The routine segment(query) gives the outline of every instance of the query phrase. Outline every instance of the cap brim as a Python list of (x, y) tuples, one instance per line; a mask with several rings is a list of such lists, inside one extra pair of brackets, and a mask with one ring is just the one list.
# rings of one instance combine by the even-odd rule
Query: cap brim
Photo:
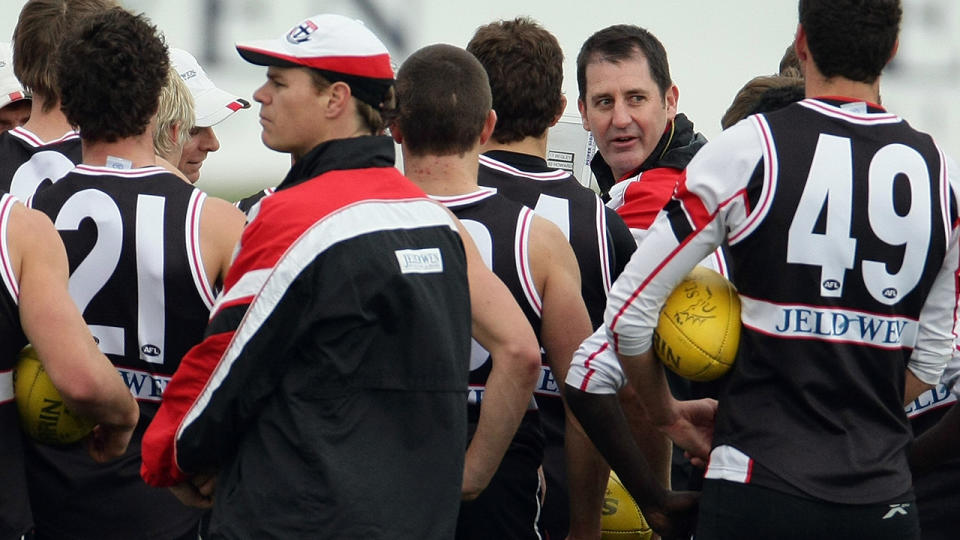
[(237, 51), (244, 60), (253, 64), (263, 66), (294, 67), (306, 66), (306, 62), (300, 61), (295, 57), (278, 52), (283, 47), (279, 40), (259, 40), (239, 43), (236, 44)]
[(195, 126), (200, 127), (212, 127), (242, 109), (250, 108), (250, 102), (217, 88), (213, 87), (194, 97), (196, 118)]
[(7, 92), (0, 94), (0, 108), (3, 108), (13, 103), (20, 101), (32, 99), (30, 95), (20, 90), (15, 91)]

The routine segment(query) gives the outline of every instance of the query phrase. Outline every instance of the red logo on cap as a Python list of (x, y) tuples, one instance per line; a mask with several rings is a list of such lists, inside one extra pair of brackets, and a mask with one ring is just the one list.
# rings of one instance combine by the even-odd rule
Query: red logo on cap
[(319, 28), (312, 20), (307, 20), (296, 26), (289, 31), (286, 37), (289, 43), (296, 44), (303, 43), (309, 39), (311, 34)]

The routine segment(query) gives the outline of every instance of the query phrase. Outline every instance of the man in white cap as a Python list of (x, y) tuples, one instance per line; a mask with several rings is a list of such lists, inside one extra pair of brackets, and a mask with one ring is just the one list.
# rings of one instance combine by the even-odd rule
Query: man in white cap
[(448, 211), (427, 196), (394, 167), (394, 143), (382, 134), (385, 114), (394, 109), (393, 74), (387, 49), (361, 22), (336, 15), (320, 15), (302, 21), (279, 39), (238, 44), (239, 54), (252, 63), (268, 66), (267, 81), (253, 96), (261, 105), (262, 140), (268, 148), (291, 154), (295, 163), (275, 193), (254, 207), (209, 323), (205, 340), (188, 353), (165, 391), (163, 404), (144, 436), (142, 477), (151, 485), (172, 486), (185, 502), (211, 505), (212, 475), (217, 475), (210, 529), (211, 537), (452, 539), (463, 489), (482, 475), (463, 465), (467, 436), (466, 409), (471, 327), (484, 347), (524, 371), (510, 379), (503, 393), (530, 401), (539, 366), (539, 350), (532, 330), (505, 286), (484, 265), (475, 245)]
[(10, 44), (6, 42), (0, 42), (0, 133), (24, 124), (30, 118), (31, 96), (23, 87), (13, 72), (12, 50)]
[(193, 98), (196, 114), (195, 127), (189, 131), (190, 140), (185, 144), (177, 167), (191, 183), (196, 183), (200, 176), (200, 169), (209, 152), (215, 152), (221, 147), (212, 127), (221, 122), (239, 110), (249, 108), (250, 103), (217, 87), (207, 75), (193, 55), (182, 49), (170, 48), (171, 63), (187, 86)]

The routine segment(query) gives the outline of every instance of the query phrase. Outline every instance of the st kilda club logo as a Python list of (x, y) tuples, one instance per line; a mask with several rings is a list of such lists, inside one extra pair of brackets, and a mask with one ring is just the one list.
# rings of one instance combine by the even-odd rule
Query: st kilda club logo
[(305, 20), (305, 21), (294, 27), (289, 31), (286, 37), (287, 41), (295, 45), (307, 41), (312, 33), (317, 30), (317, 26), (312, 20)]

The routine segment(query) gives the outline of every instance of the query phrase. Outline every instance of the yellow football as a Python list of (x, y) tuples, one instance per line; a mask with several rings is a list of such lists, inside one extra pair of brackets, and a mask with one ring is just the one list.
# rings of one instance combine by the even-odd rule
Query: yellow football
[(22, 428), (32, 439), (45, 444), (60, 445), (74, 443), (84, 438), (92, 430), (94, 423), (71, 412), (66, 406), (59, 392), (55, 387), (46, 372), (33, 347), (29, 345), (20, 352), (14, 372), (14, 393)]
[(640, 510), (619, 479), (615, 472), (611, 471), (605, 494), (601, 518), (601, 540), (649, 540), (654, 533), (647, 523)]
[(698, 266), (677, 286), (667, 299), (659, 316), (658, 324), (653, 337), (653, 346), (656, 356), (671, 370), (688, 379), (696, 381), (708, 381), (716, 379), (725, 374), (732, 367), (738, 350), (741, 326), (740, 313), (740, 299), (734, 286), (720, 274), (707, 268)]

